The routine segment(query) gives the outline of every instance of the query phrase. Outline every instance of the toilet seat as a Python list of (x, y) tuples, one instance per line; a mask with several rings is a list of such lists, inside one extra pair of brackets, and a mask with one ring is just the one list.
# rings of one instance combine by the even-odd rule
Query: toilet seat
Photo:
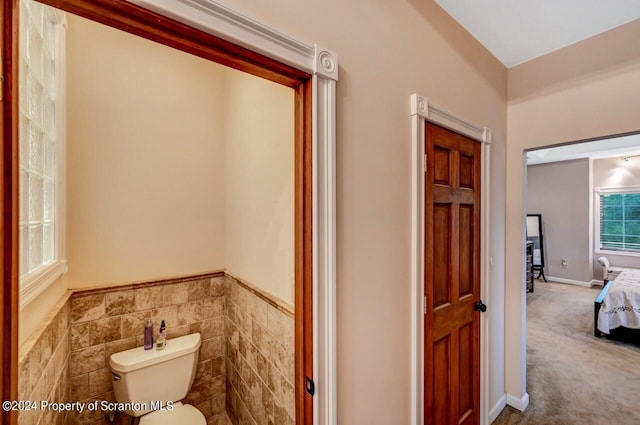
[(160, 410), (144, 415), (140, 418), (139, 425), (174, 425), (178, 424), (185, 425), (206, 425), (207, 422), (205, 417), (198, 409), (191, 405), (178, 402), (173, 404), (173, 410)]

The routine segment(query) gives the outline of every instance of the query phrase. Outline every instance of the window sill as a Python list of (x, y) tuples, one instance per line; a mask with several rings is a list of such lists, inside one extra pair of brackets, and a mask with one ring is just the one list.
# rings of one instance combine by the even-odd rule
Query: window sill
[(617, 251), (597, 250), (594, 252), (597, 254), (602, 254), (619, 256), (636, 257), (640, 257), (640, 252), (635, 252)]
[(20, 310), (24, 308), (63, 274), (67, 271), (67, 264), (66, 260), (57, 260), (39, 270), (35, 271), (25, 279), (20, 281), (20, 292), (19, 296)]

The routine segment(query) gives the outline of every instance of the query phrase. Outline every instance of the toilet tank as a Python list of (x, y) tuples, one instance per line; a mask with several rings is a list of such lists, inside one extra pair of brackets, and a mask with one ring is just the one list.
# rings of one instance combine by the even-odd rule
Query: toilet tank
[(135, 417), (140, 416), (151, 411), (151, 402), (179, 401), (186, 396), (194, 380), (198, 361), (198, 351), (201, 344), (201, 337), (198, 333), (170, 339), (163, 350), (145, 350), (139, 347), (110, 355), (110, 365), (112, 373), (112, 380), (115, 398), (118, 403), (140, 403), (141, 410), (124, 409), (128, 414)]

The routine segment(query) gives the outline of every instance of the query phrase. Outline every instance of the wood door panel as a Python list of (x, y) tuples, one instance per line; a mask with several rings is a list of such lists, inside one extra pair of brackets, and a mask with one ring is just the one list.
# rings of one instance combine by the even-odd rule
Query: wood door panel
[(473, 155), (464, 154), (460, 153), (460, 177), (459, 179), (460, 183), (460, 187), (475, 189), (474, 175), (473, 171), (474, 167), (474, 159)]
[(451, 356), (451, 339), (449, 335), (434, 343), (433, 367), (435, 372), (433, 383), (433, 393), (436, 395), (434, 404), (433, 425), (444, 424), (449, 424), (451, 421), (450, 417), (451, 409), (446, 395), (451, 391), (450, 384), (451, 366), (450, 362)]
[(449, 284), (450, 278), (449, 270), (450, 256), (451, 249), (449, 236), (450, 232), (451, 204), (434, 204), (434, 221), (438, 223), (434, 232), (434, 254), (435, 258), (433, 270), (434, 294), (434, 308), (450, 303), (451, 299), (451, 293)]
[(433, 189), (434, 201), (437, 202), (453, 202), (463, 204), (474, 204), (475, 196), (474, 192), (467, 189), (459, 189), (452, 188), (448, 186), (434, 185)]
[(458, 356), (459, 360), (458, 365), (459, 369), (458, 408), (458, 418), (460, 419), (467, 415), (469, 411), (473, 410), (473, 386), (469, 384), (473, 382), (472, 376), (473, 374), (473, 363), (472, 359), (473, 349), (473, 327), (471, 322), (459, 328), (458, 337)]
[(434, 146), (434, 179), (435, 183), (447, 186), (451, 185), (450, 161), (451, 151), (447, 149), (440, 146)]
[(459, 297), (472, 294), (473, 290), (473, 285), (474, 269), (473, 265), (474, 257), (474, 245), (473, 237), (474, 233), (473, 210), (473, 206), (469, 205), (461, 205), (459, 212), (459, 276)]
[(474, 317), (473, 305), (475, 301), (473, 297), (469, 295), (461, 298), (455, 302), (448, 303), (433, 310), (433, 339), (437, 340), (452, 332), (452, 329), (457, 329), (472, 321)]
[(427, 162), (425, 174), (425, 227), (424, 288), (426, 299), (426, 312), (424, 321), (425, 361), (425, 403), (424, 424), (443, 425), (479, 425), (479, 313), (474, 308), (474, 304), (480, 297), (480, 254), (480, 198), (481, 154), (480, 143), (432, 124), (426, 123), (425, 149)]

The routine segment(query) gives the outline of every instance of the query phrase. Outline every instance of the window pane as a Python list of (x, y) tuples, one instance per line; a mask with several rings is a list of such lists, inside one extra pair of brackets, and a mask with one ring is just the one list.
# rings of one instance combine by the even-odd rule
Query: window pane
[(44, 181), (43, 209), (43, 220), (47, 222), (53, 221), (54, 217), (54, 187), (52, 181)]
[(54, 255), (54, 224), (45, 224), (43, 227), (43, 256), (42, 261), (44, 265), (54, 260)]
[(42, 178), (29, 172), (29, 223), (37, 222), (41, 222), (43, 213), (43, 185)]
[(44, 159), (43, 156), (43, 140), (42, 135), (38, 129), (31, 124), (29, 132), (29, 165), (28, 163), (29, 170), (37, 173), (42, 174), (43, 172)]
[(20, 258), (19, 265), (20, 276), (26, 275), (29, 272), (28, 263), (29, 260), (28, 251), (27, 226), (20, 226), (19, 231), (19, 237), (20, 243), (19, 254)]
[(42, 89), (40, 83), (36, 79), (32, 72), (29, 72), (27, 76), (27, 114), (32, 121), (39, 124), (41, 117)]
[(56, 259), (56, 182), (57, 176), (56, 159), (58, 126), (56, 114), (56, 95), (65, 91), (63, 87), (56, 87), (65, 82), (57, 80), (55, 59), (58, 48), (65, 48), (59, 44), (63, 39), (59, 37), (58, 31), (63, 29), (57, 14), (53, 9), (32, 0), (20, 0), (20, 20), (21, 34), (19, 46), (19, 138), (20, 186), (19, 190), (20, 216), (20, 277), (27, 277), (28, 273)]
[(34, 75), (38, 81), (42, 81), (42, 40), (37, 30), (36, 26), (32, 24), (30, 30), (30, 36), (27, 42), (28, 55), (29, 61), (29, 66)]
[(28, 240), (29, 238), (29, 250), (28, 254), (29, 258), (29, 270), (30, 272), (38, 268), (42, 263), (42, 226), (39, 225), (35, 226), (30, 226)]
[(53, 136), (54, 122), (54, 110), (55, 106), (52, 100), (51, 100), (47, 94), (43, 100), (43, 112), (42, 129), (45, 134), (49, 136)]
[(28, 177), (28, 172), (22, 169), (20, 170), (19, 191), (19, 220), (21, 225), (26, 225), (28, 220)]
[(44, 176), (52, 180), (54, 179), (55, 175), (55, 143), (50, 140), (45, 140), (44, 144), (45, 150), (44, 155)]
[(21, 116), (20, 118), (19, 139), (19, 162), (22, 168), (28, 163), (29, 153), (29, 128), (28, 121)]

